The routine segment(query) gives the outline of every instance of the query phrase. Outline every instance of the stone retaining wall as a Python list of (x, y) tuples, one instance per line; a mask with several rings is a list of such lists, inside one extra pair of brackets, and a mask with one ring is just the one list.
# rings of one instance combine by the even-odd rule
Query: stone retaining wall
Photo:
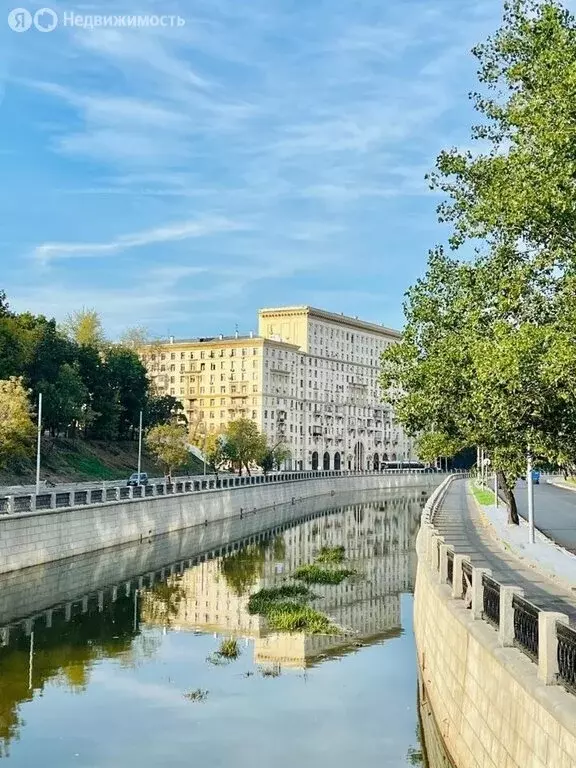
[(451, 588), (430, 562), (428, 547), (429, 532), (424, 525), (417, 539), (418, 564), (414, 612), (414, 627), (421, 678), (421, 696), (430, 704), (449, 755), (458, 768), (572, 768), (576, 765), (576, 697), (557, 685), (545, 685), (538, 676), (538, 667), (518, 649), (501, 645), (498, 632), (481, 620), (474, 620), (464, 601), (453, 599)]
[(246, 486), (229, 489), (218, 489), (138, 500), (115, 501), (96, 506), (13, 514), (0, 517), (0, 573), (6, 572), (74, 556), (238, 516), (284, 504), (298, 504), (301, 499), (335, 495), (350, 492), (418, 486), (432, 487), (438, 484), (442, 476), (422, 474), (390, 475), (367, 474), (361, 475), (316, 478), (290, 482)]

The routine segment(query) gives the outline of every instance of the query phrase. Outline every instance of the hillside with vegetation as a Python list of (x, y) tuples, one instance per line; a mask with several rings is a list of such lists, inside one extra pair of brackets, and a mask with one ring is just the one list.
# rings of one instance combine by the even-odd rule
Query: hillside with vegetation
[[(105, 338), (99, 316), (94, 310), (82, 310), (71, 315), (60, 327), (54, 319), (28, 313), (16, 313), (11, 310), (4, 293), (0, 290), (0, 484), (25, 484), (34, 480), (36, 437), (39, 396), (42, 395), (42, 477), (54, 481), (72, 481), (121, 478), (136, 469), (139, 424), (141, 412), (144, 435), (158, 425), (177, 424), (184, 430), (186, 423), (180, 404), (174, 397), (155, 394), (136, 349), (145, 341), (145, 330), (129, 329), (119, 343), (112, 343)], [(142, 469), (156, 475), (161, 474), (160, 465), (145, 452)], [(199, 470), (197, 460), (186, 453), (181, 466), (191, 472)]]

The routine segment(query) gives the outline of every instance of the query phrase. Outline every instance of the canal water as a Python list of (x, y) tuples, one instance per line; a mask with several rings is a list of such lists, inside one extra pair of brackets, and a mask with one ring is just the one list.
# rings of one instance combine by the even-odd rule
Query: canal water
[[(200, 527), (172, 536), (0, 577), (0, 761), (9, 768), (32, 765), (95, 768), (180, 766), (227, 767), (312, 765), (318, 768), (428, 765), (420, 739), (414, 642), (412, 632), (412, 595), (415, 578), (415, 539), (426, 492), (418, 488), (367, 495), (355, 503), (302, 505), (216, 526)], [(356, 572), (337, 585), (315, 584), (313, 606), (346, 631), (342, 636), (271, 631), (265, 617), (248, 612), (248, 597), (261, 589), (290, 584), (296, 567), (315, 562), (321, 547), (344, 547), (346, 568)], [(232, 659), (219, 655), (223, 640), (236, 639), (238, 655)]]

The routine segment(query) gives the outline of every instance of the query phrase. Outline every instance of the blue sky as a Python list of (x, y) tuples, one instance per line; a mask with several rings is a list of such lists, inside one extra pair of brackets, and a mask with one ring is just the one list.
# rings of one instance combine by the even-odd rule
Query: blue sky
[(475, 62), (468, 50), (500, 23), (500, 0), (181, 0), (173, 2), (100, 0), (85, 4), (50, 4), (58, 13), (179, 14), (187, 23), (175, 28), (57, 28), (46, 35), (33, 28), (18, 35), (1, 18), (0, 281), (14, 307), (61, 318), (82, 305), (97, 308), (111, 337), (129, 325), (144, 324), (155, 335), (190, 335), (251, 330), (259, 306), (309, 304), (401, 327), (403, 292), (424, 270), (428, 249), (448, 235), (436, 222), (435, 200), (423, 179), (442, 147), (467, 144), (473, 114), (466, 94), (475, 87)]

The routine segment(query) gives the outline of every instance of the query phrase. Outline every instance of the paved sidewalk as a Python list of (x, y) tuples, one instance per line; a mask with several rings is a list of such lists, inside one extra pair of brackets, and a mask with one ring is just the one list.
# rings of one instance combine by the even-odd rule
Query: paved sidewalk
[(476, 505), (468, 489), (466, 480), (460, 479), (452, 483), (441, 507), (434, 519), (435, 526), (448, 544), (454, 547), (456, 553), (469, 556), (473, 566), (491, 568), (493, 577), (502, 584), (518, 586), (525, 590), (525, 598), (544, 610), (561, 612), (569, 615), (571, 625), (576, 626), (576, 584), (573, 590), (569, 590), (554, 582), (538, 571), (528, 566), (514, 555), (503, 550), (486, 529), (482, 522)]

